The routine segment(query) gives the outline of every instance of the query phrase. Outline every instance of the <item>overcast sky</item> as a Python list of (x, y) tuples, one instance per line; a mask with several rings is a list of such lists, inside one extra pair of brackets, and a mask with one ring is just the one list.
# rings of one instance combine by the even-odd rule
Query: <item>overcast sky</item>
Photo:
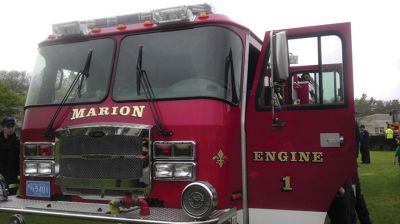
[[(359, 98), (363, 92), (370, 97), (387, 100), (400, 98), (400, 18), (399, 7), (395, 5), (395, 1), (382, 0), (378, 1), (332, 0), (328, 1), (320, 0), (279, 0), (269, 1), (244, 0), (238, 1), (226, 0), (207, 1), (215, 8), (217, 13), (225, 14), (234, 20), (248, 27), (262, 39), (266, 30), (307, 26), (343, 22), (352, 22), (353, 66), (355, 85), (355, 96)], [(204, 3), (204, 0), (195, 1), (191, 0), (147, 0), (143, 1), (123, 0), (38, 0), (34, 1), (28, 0), (1, 0), (0, 5), (0, 70), (8, 70), (31, 71), (36, 57), (37, 44), (51, 34), (51, 24), (128, 14), (166, 7)]]

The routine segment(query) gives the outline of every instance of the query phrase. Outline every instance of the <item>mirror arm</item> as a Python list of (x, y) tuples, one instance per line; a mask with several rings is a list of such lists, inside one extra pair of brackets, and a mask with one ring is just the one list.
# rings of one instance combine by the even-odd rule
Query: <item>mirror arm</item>
[(275, 102), (277, 102), (279, 107), (280, 107), (279, 99), (277, 99), (277, 97), (275, 93), (275, 89), (274, 70), (274, 55), (275, 57), (274, 48), (274, 38), (273, 40), (274, 35), (274, 31), (271, 31), (270, 34), (270, 51), (271, 51), (270, 55), (270, 59), (269, 64), (270, 62), (270, 68), (271, 90), (271, 102), (272, 110), (271, 108), (272, 120), (272, 127), (282, 127), (286, 124), (284, 122), (280, 121), (278, 117), (276, 117), (275, 112)]

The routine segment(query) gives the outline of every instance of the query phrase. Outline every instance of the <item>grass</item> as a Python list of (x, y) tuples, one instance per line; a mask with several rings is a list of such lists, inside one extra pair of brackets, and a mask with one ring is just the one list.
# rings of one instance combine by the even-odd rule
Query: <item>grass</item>
[[(359, 160), (359, 179), (360, 177), (362, 191), (366, 200), (370, 215), (373, 223), (378, 224), (400, 224), (400, 165), (393, 166), (393, 162), (394, 152), (371, 151), (371, 164), (362, 164)], [(71, 224), (80, 223), (79, 221), (75, 222), (71, 220), (58, 220), (54, 223), (51, 217), (46, 217), (45, 219), (33, 220), (29, 223), (50, 223)], [(9, 214), (0, 214), (0, 223), (6, 223), (8, 220)], [(100, 222), (92, 222), (98, 224)]]
[(361, 183), (361, 188), (367, 203), (371, 218), (373, 223), (382, 224), (400, 224), (400, 165), (393, 165), (394, 152), (371, 151), (371, 164), (362, 164), (359, 157), (359, 168), (358, 170)]

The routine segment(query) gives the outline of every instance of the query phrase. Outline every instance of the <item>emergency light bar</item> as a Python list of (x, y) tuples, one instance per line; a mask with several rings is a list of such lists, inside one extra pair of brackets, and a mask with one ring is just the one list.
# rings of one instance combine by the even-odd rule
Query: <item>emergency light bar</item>
[(116, 26), (119, 24), (128, 24), (143, 23), (146, 21), (152, 21), (158, 25), (193, 21), (195, 17), (202, 13), (212, 14), (214, 11), (212, 7), (208, 4), (198, 4), (200, 5), (185, 6), (175, 7), (155, 10), (148, 12), (131, 14), (127, 15), (103, 18), (96, 19), (84, 21), (76, 21), (67, 23), (55, 24), (53, 26), (53, 34), (57, 36), (61, 36), (82, 35), (87, 34), (90, 29), (95, 28), (103, 28), (107, 27)]
[(61, 36), (78, 35), (86, 34), (90, 31), (89, 30), (85, 24), (81, 24), (79, 21), (76, 21), (72, 22), (56, 24), (53, 24), (52, 26), (53, 30), (53, 34), (57, 36)]
[(173, 23), (176, 22), (191, 21), (195, 18), (192, 12), (189, 8), (184, 6), (184, 7), (169, 8), (160, 10), (156, 10), (152, 12), (153, 21), (157, 24)]

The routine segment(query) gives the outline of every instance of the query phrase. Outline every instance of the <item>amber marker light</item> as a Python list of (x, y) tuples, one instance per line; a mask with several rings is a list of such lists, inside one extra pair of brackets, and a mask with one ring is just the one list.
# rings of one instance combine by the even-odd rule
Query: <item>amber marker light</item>
[(208, 13), (204, 12), (201, 12), (198, 17), (200, 19), (208, 19), (209, 17)]
[(151, 20), (145, 20), (143, 24), (143, 25), (148, 27), (149, 26), (153, 26), (154, 24), (155, 23)]
[(101, 31), (101, 29), (97, 27), (95, 27), (91, 29), (91, 33), (100, 33)]
[(241, 192), (234, 192), (233, 194), (232, 192), (231, 199), (233, 201), (238, 201), (242, 199), (242, 195)]
[(124, 30), (128, 27), (124, 24), (118, 24), (117, 27), (118, 30)]

